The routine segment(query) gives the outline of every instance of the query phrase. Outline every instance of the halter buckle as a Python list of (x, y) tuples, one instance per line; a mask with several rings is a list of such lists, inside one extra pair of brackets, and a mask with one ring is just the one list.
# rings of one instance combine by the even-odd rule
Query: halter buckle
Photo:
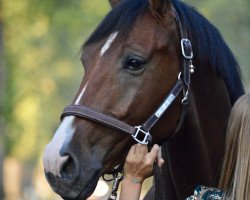
[(193, 59), (193, 55), (192, 44), (190, 40), (188, 39), (182, 39), (181, 42), (182, 55), (185, 56), (183, 57), (189, 60)]
[(141, 144), (146, 145), (152, 140), (152, 137), (149, 132), (144, 131), (142, 128), (142, 126), (135, 126), (136, 130), (137, 131), (133, 134), (132, 135), (133, 139), (137, 142)]

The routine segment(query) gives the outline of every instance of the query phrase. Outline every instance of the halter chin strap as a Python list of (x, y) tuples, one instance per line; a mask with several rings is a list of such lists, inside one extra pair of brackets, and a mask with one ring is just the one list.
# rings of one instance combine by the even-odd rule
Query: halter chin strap
[(182, 101), (183, 107), (181, 118), (177, 127), (178, 130), (184, 120), (187, 110), (186, 106), (184, 106), (188, 101), (188, 94), (190, 82), (190, 73), (193, 73), (194, 69), (193, 64), (192, 66), (193, 53), (191, 41), (184, 36), (184, 30), (182, 26), (178, 15), (176, 11), (174, 10), (176, 16), (176, 20), (178, 27), (179, 25), (181, 40), (181, 48), (183, 60), (183, 66), (180, 73), (179, 72), (178, 78), (175, 84), (159, 107), (150, 117), (144, 124), (136, 126), (132, 126), (125, 123), (117, 119), (96, 111), (92, 109), (85, 106), (79, 105), (70, 105), (65, 108), (61, 116), (61, 120), (66, 116), (76, 116), (90, 120), (117, 130), (122, 133), (126, 133), (131, 135), (136, 142), (143, 144), (147, 144), (152, 141), (152, 137), (150, 131), (155, 124), (168, 109), (177, 97), (182, 90), (183, 92), (183, 97)]

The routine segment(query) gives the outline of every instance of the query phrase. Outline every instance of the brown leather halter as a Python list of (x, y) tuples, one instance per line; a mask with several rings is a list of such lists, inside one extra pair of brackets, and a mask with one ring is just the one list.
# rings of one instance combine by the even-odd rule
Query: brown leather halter
[(75, 116), (93, 121), (100, 124), (113, 128), (119, 131), (119, 132), (126, 133), (132, 136), (135, 141), (142, 144), (147, 144), (152, 141), (152, 137), (150, 131), (155, 124), (171, 105), (177, 97), (182, 90), (184, 98), (182, 99), (183, 109), (181, 118), (177, 127), (179, 129), (184, 120), (187, 111), (187, 107), (185, 106), (188, 102), (188, 94), (190, 82), (190, 73), (193, 73), (193, 67), (192, 63), (193, 55), (192, 45), (190, 40), (186, 38), (186, 33), (183, 28), (177, 12), (174, 10), (176, 22), (179, 28), (181, 40), (181, 48), (183, 61), (183, 65), (179, 74), (177, 81), (159, 107), (148, 119), (144, 124), (140, 125), (134, 127), (123, 122), (118, 119), (112, 117), (96, 111), (92, 109), (82, 105), (70, 105), (65, 108), (61, 116), (61, 120), (66, 116)]

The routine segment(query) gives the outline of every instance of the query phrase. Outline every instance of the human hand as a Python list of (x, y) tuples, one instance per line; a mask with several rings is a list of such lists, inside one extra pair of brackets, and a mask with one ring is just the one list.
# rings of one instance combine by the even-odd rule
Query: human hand
[(149, 153), (146, 145), (138, 144), (132, 146), (127, 156), (126, 161), (124, 167), (124, 178), (130, 180), (135, 183), (141, 183), (152, 174), (153, 166), (154, 162), (157, 160), (159, 166), (161, 166), (164, 162), (165, 161), (161, 158), (161, 154), (160, 147), (155, 144)]

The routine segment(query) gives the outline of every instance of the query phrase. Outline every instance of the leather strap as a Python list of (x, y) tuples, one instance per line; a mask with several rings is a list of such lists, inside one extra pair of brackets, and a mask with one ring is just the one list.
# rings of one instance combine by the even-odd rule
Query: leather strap
[(65, 108), (61, 116), (61, 120), (66, 116), (72, 116), (72, 115), (87, 119), (109, 127), (118, 130), (118, 131), (132, 135), (134, 139), (138, 142), (145, 144), (152, 141), (152, 137), (149, 133), (151, 129), (171, 105), (181, 91), (186, 87), (181, 78), (179, 76), (179, 78), (176, 83), (167, 96), (161, 105), (157, 110), (142, 126), (138, 126), (134, 127), (127, 124), (117, 119), (112, 117), (96, 111), (90, 108), (80, 105), (70, 105)]
[(167, 96), (154, 114), (142, 125), (142, 129), (146, 131), (150, 131), (151, 129), (170, 106), (172, 103), (176, 98), (181, 91), (182, 91), (185, 86), (183, 83), (184, 82), (180, 79), (178, 79), (174, 86), (168, 94)]
[(91, 120), (109, 127), (112, 128), (113, 128), (119, 131), (127, 133), (131, 135), (135, 133), (136, 132), (136, 128), (125, 123), (117, 119), (98, 112), (90, 108), (80, 105), (68, 105), (64, 110), (62, 115), (61, 116), (61, 120), (66, 116), (72, 116), (72, 115)]
[(181, 40), (181, 48), (183, 60), (183, 66), (181, 69), (181, 71), (183, 75), (183, 81), (188, 87), (190, 83), (190, 62), (193, 58), (193, 52), (192, 45), (189, 39), (188, 40), (187, 31), (186, 32), (185, 27), (182, 26), (181, 20), (175, 8), (173, 8), (173, 11), (175, 15), (175, 21), (179, 28), (179, 33)]
[(193, 55), (192, 45), (189, 39), (184, 38), (184, 39), (181, 40), (181, 46), (183, 58), (183, 70), (182, 68), (183, 79), (184, 83), (188, 86), (190, 85), (190, 64), (192, 63)]

